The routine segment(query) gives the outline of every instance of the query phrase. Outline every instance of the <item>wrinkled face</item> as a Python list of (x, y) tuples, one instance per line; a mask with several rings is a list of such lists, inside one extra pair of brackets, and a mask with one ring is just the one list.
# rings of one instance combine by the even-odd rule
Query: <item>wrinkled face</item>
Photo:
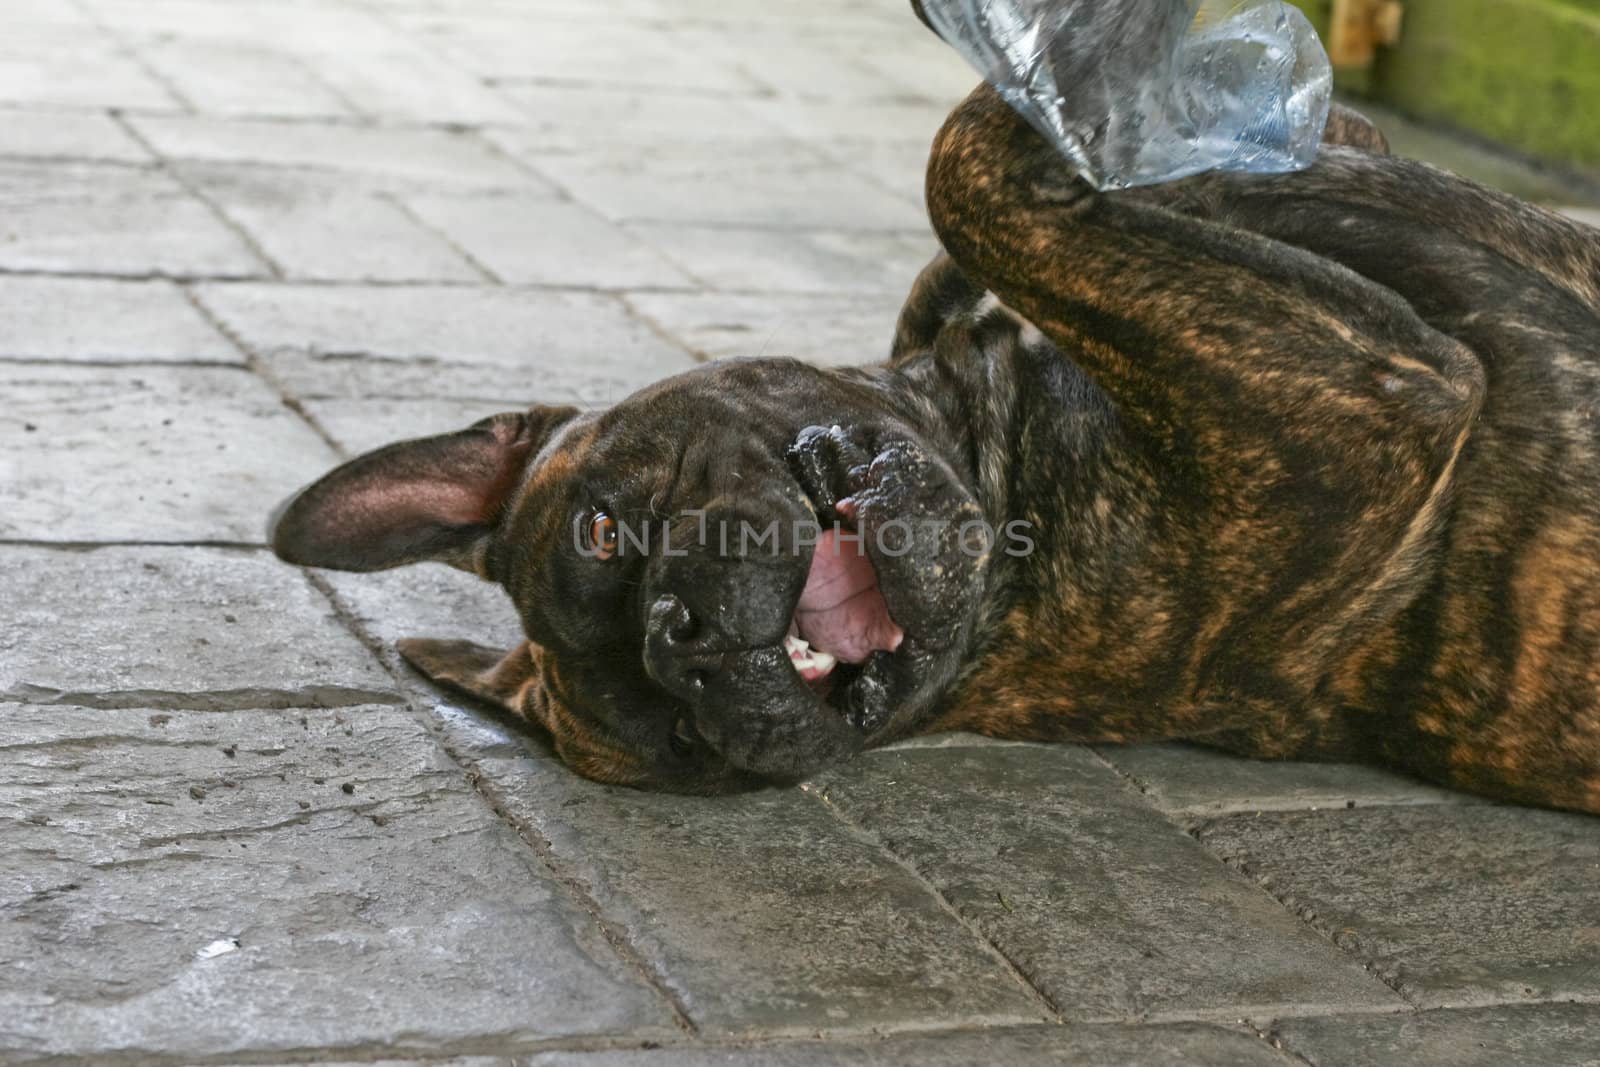
[[(979, 516), (956, 476), (904, 423), (885, 414), (873, 391), (782, 360), (719, 365), (660, 384), (601, 415), (574, 419), (542, 451), (490, 556), (489, 567), (510, 593), (540, 654), (544, 692), (562, 711), (544, 716), (569, 760), (597, 776), (657, 787), (697, 791), (735, 788), (755, 780), (797, 780), (890, 734), (946, 684), (959, 660), (986, 547), (959, 525)], [(943, 531), (915, 528), (916, 519), (947, 520)], [(943, 566), (955, 581), (926, 580)]]
[(903, 730), (950, 685), (966, 649), (994, 537), (961, 477), (890, 405), (872, 381), (778, 359), (713, 364), (658, 384), (597, 415), (550, 409), (497, 417), (460, 434), (399, 445), (352, 461), (303, 492), (280, 517), (273, 544), (293, 562), (364, 570), (438, 557), (500, 581), (518, 608), (532, 647), (513, 654), (511, 667), (528, 675), (514, 691), (466, 682), (448, 665), (422, 664), (427, 673), (503, 701), (548, 728), (563, 759), (588, 777), (651, 788), (708, 793), (799, 779)]

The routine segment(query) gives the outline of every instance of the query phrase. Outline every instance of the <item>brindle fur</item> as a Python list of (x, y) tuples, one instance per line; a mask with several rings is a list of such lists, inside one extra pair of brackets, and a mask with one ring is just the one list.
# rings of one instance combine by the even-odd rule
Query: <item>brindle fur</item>
[[(993, 490), (1035, 523), (1048, 547), (1021, 564), (984, 648), (930, 729), (967, 728), (1002, 737), (1095, 741), (1192, 737), (1250, 756), (1378, 760), (1435, 781), (1522, 802), (1600, 812), (1600, 235), (1422, 164), (1331, 146), (1308, 172), (1277, 177), (1216, 174), (1149, 190), (1101, 196), (1068, 179), (1050, 148), (986, 87), (958, 108), (937, 139), (928, 179), (929, 208), (949, 257), (925, 272), (902, 320), (895, 361), (936, 359), (992, 379), (995, 358), (1012, 363), (1011, 379), (1055, 383), (1014, 400), (1018, 463)], [(927, 307), (957, 292), (975, 306), (985, 289), (1045, 334), (1046, 342), (973, 344), (971, 316), (941, 327)]]
[[(1207, 175), (1156, 188), (1101, 195), (1070, 179), (1056, 153), (985, 87), (955, 111), (936, 141), (928, 175), (929, 210), (946, 250), (922, 274), (903, 311), (888, 364), (838, 371), (770, 359), (710, 366), (654, 386), (604, 414), (541, 407), (351, 461), (295, 500), (274, 532), (278, 553), (297, 562), (365, 570), (439, 558), (504, 584), (532, 637), (505, 657), (457, 641), (404, 641), (400, 651), (431, 678), (510, 708), (549, 731), (566, 762), (593, 779), (686, 791), (716, 791), (793, 778), (903, 735), (963, 728), (1001, 737), (1112, 742), (1187, 737), (1250, 756), (1367, 760), (1505, 800), (1600, 812), (1600, 235), (1422, 164), (1386, 157), (1382, 137), (1357, 115), (1336, 109), (1319, 162), (1286, 176)], [(901, 443), (897, 506), (933, 515), (981, 511), (995, 528), (1026, 519), (1035, 551), (962, 563), (944, 544), (927, 548), (947, 566), (901, 564), (889, 606), (908, 630), (912, 669), (885, 673), (864, 696), (865, 737), (841, 728), (765, 648), (785, 628), (804, 568), (705, 558), (639, 561), (630, 572), (574, 559), (566, 532), (574, 508), (599, 495), (652, 515), (791, 516), (824, 507), (855, 430), (806, 438), (832, 422)], [(695, 609), (731, 660), (715, 710), (667, 685), (649, 668), (657, 590), (711, 590)], [(670, 727), (686, 715), (713, 744), (685, 759), (667, 752)], [(796, 432), (816, 446), (794, 472)]]

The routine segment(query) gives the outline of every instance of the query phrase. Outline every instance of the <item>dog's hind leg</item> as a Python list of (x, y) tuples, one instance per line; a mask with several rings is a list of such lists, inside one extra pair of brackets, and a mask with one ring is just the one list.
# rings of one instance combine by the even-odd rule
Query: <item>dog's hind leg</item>
[[(1594, 293), (1600, 278), (1600, 242), (1575, 225), (1412, 162), (1332, 147), (1310, 171), (1286, 176), (1212, 174), (1157, 188), (1102, 195), (1071, 179), (1054, 151), (989, 90), (980, 88), (951, 118), (937, 140), (929, 174), (929, 209), (946, 248), (967, 274), (1040, 328), (1109, 395), (1154, 480), (1140, 505), (1163, 520), (1153, 548), (1125, 578), (1139, 595), (1094, 604), (1108, 618), (1133, 610), (1188, 618), (1179, 631), (1193, 648), (1179, 663), (1107, 657), (1120, 676), (1097, 685), (1092, 662), (1071, 664), (1076, 693), (1061, 699), (1062, 736), (1226, 733), (1230, 747), (1259, 754), (1368, 756), (1398, 763), (1435, 779), (1512, 799), (1593, 810), (1600, 804), (1600, 592), (1594, 578), (1600, 553), (1600, 378)], [(1015, 636), (972, 675), (961, 699), (968, 709), (1017, 699), (1019, 734), (1041, 723), (1006, 674), (1026, 676), (1039, 648)], [(1161, 710), (1139, 717), (1107, 701), (1120, 688)], [(1056, 612), (1069, 643), (1097, 625)]]
[(984, 86), (955, 111), (935, 142), (927, 189), (931, 215), (945, 247), (966, 274), (1040, 329), (1112, 398), (1136, 460), (1152, 473), (1141, 508), (1163, 516), (1160, 544), (1126, 580), (1160, 604), (1141, 611), (1205, 612), (1169, 696), (1173, 706), (1215, 707), (1215, 700), (1308, 703), (1330, 669), (1368, 630), (1412, 601), (1425, 579), (1459, 452), (1483, 398), (1483, 368), (1470, 350), (1431, 327), (1400, 296), (1310, 252), (1212, 220), (1188, 218), (1152, 202), (1145, 192), (1102, 194), (1073, 179), (1047, 142)]
[[(1600, 232), (1422, 164), (1333, 150), (1305, 174), (1254, 178), (1218, 173), (1140, 195), (1169, 209), (1250, 230), (1335, 261), (1404, 298), (1431, 327), (1462, 342), (1482, 359), (1490, 387), (1457, 467), (1438, 569), (1428, 593), (1407, 614), (1374, 631), (1364, 652), (1339, 673), (1346, 679), (1369, 678), (1346, 689), (1353, 703), (1411, 710), (1406, 720), (1372, 733), (1364, 749), (1436, 780), (1521, 802), (1600, 811), (1600, 308)], [(1387, 686), (1370, 684), (1384, 660), (1394, 663)]]

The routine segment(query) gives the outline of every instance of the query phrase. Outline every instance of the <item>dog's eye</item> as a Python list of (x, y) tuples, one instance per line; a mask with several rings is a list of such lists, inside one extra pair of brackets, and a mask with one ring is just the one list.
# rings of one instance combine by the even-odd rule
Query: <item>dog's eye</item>
[(594, 559), (607, 560), (616, 555), (618, 544), (618, 524), (616, 520), (603, 511), (595, 511), (590, 515), (585, 532), (585, 546)]
[(669, 747), (674, 754), (680, 758), (687, 758), (693, 753), (695, 746), (695, 740), (693, 732), (686, 719), (680, 717), (676, 722), (668, 740)]

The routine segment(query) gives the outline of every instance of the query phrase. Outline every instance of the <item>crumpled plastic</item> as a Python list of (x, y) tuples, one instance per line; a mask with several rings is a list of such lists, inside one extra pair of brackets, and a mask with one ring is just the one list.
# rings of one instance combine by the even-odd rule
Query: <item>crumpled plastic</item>
[(1332, 78), (1328, 57), (1307, 17), (1283, 0), (920, 0), (923, 16), (1007, 101), (1058, 148), (1078, 175), (1100, 190), (1160, 183), (1211, 170), (1285, 172), (1304, 168), (1314, 161), (1328, 115)]

